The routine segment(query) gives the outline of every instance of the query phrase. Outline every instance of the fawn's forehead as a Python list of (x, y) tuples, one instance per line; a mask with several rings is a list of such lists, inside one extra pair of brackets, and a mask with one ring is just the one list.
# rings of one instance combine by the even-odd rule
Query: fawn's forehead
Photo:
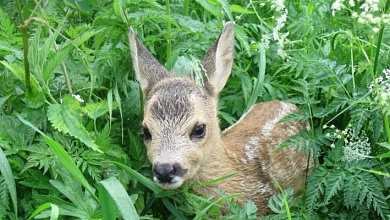
[(194, 118), (199, 101), (205, 98), (201, 91), (189, 80), (178, 78), (180, 79), (171, 80), (167, 82), (159, 84), (157, 87), (152, 90), (151, 94), (148, 95), (148, 99), (146, 105), (146, 111), (149, 115), (144, 114), (151, 119), (159, 121), (169, 125), (180, 125)]

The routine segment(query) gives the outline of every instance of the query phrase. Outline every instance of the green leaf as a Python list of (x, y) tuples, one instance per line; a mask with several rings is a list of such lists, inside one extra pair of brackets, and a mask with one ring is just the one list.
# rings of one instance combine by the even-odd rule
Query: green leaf
[(230, 6), (228, 1), (226, 0), (218, 0), (219, 4), (221, 5), (223, 10), (226, 14), (231, 22), (232, 21), (234, 20), (234, 19), (230, 10)]
[[(112, 177), (107, 179), (100, 182), (99, 185), (99, 197), (101, 192), (102, 194), (103, 192), (102, 199), (109, 196), (115, 203), (121, 214), (123, 219), (128, 220), (135, 220), (139, 219), (139, 215), (137, 213), (132, 201), (128, 195), (126, 191), (120, 182), (116, 178)], [(106, 214), (108, 218), (103, 219), (116, 219), (115, 212), (109, 199), (108, 203), (104, 202), (102, 203), (103, 213), (103, 218)]]
[(123, 23), (127, 23), (127, 21), (126, 17), (124, 13), (124, 9), (122, 5), (123, 3), (123, 1), (121, 0), (114, 0), (113, 4), (114, 10), (115, 15), (119, 18), (120, 18)]
[(109, 127), (111, 130), (112, 119), (113, 103), (113, 98), (112, 89), (110, 89), (107, 94), (108, 112), (109, 110)]
[(109, 193), (103, 186), (100, 182), (98, 186), (99, 198), (102, 211), (102, 219), (109, 220), (113, 220), (117, 218), (117, 212), (114, 200), (112, 198)]
[[(49, 59), (47, 59), (43, 67), (43, 78), (46, 82), (50, 77), (51, 75), (54, 71), (57, 66), (67, 58), (74, 48), (75, 48), (89, 39), (100, 31), (87, 31), (87, 32), (75, 39), (69, 42), (59, 50), (57, 51), (56, 52), (54, 56)], [(52, 37), (56, 37), (56, 34), (55, 36)], [(48, 56), (47, 54), (44, 55)]]
[(35, 130), (36, 131), (40, 134), (41, 134), (45, 141), (53, 151), (60, 161), (64, 166), (81, 185), (84, 186), (87, 191), (91, 194), (94, 199), (98, 200), (94, 193), (94, 189), (90, 186), (88, 182), (83, 175), (74, 162), (72, 158), (64, 149), (60, 144), (49, 137), (29, 122), (24, 119), (19, 115), (17, 115), (18, 119), (28, 126)]
[[(28, 107), (34, 108), (38, 108), (42, 106), (45, 102), (45, 99), (44, 94), (42, 91), (42, 89), (37, 81), (33, 75), (30, 75), (30, 82), (31, 90), (30, 92), (26, 92), (26, 99)], [(13, 73), (15, 77), (16, 77), (26, 85), (25, 80), (25, 76), (24, 69), (18, 65), (17, 64), (9, 63), (5, 61), (0, 61), (0, 63), (4, 65), (7, 69)]]
[(52, 212), (50, 220), (53, 219), (58, 219), (59, 215), (59, 209), (57, 205), (50, 203), (45, 203), (41, 205), (29, 216), (28, 220), (34, 219), (33, 218), (43, 211), (47, 209), (51, 208)]
[[(108, 102), (106, 100), (102, 100), (102, 101), (94, 103), (87, 103), (83, 108), (82, 106), (82, 111), (87, 114), (88, 117), (94, 120), (98, 119), (97, 118), (102, 116), (108, 112), (109, 110)], [(112, 104), (112, 95), (111, 98), (111, 108), (113, 107)]]
[(259, 51), (258, 74), (256, 80), (255, 80), (252, 92), (246, 107), (246, 111), (248, 111), (251, 106), (256, 103), (257, 99), (260, 94), (261, 89), (262, 90), (264, 82), (266, 65), (265, 49), (263, 45), (261, 43), (259, 46)]
[(18, 216), (18, 205), (17, 198), (16, 187), (14, 177), (9, 163), (1, 147), (0, 148), (0, 172), (3, 177), (4, 177), (8, 190), (10, 194), (16, 216)]
[(158, 185), (148, 178), (144, 176), (136, 171), (130, 168), (123, 164), (116, 162), (112, 162), (118, 167), (119, 167), (131, 176), (137, 180), (142, 184), (151, 190), (155, 193), (158, 194), (162, 192), (162, 190)]
[(49, 59), (48, 60), (45, 64), (43, 68), (43, 78), (46, 82), (50, 77), (52, 73), (53, 73), (55, 69), (70, 53), (72, 49), (72, 45), (67, 45), (56, 52), (54, 56)]
[(49, 106), (48, 109), (47, 113), (48, 119), (51, 123), (53, 127), (59, 131), (65, 133), (63, 134), (68, 134), (70, 133), (68, 128), (64, 122), (64, 121), (61, 114), (62, 108), (60, 104), (53, 104)]
[(175, 206), (166, 198), (162, 198), (162, 201), (166, 208), (180, 220), (187, 220), (187, 219), (183, 214), (182, 212), (178, 210), (176, 206)]
[(327, 186), (325, 192), (325, 203), (329, 203), (329, 202), (334, 195), (339, 192), (344, 185), (345, 176), (343, 171), (335, 171), (330, 174), (326, 180), (327, 183), (326, 184)]
[(220, 17), (221, 16), (221, 12), (219, 8), (215, 6), (211, 3), (210, 2), (209, 0), (197, 0), (195, 1), (199, 4), (206, 10), (212, 14), (216, 17)]
[(231, 11), (236, 13), (245, 14), (254, 14), (255, 12), (248, 10), (239, 5), (231, 5), (230, 8)]
[(74, 137), (77, 138), (86, 145), (96, 151), (102, 153), (95, 141), (91, 136), (89, 132), (86, 130), (81, 121), (81, 108), (79, 103), (76, 99), (69, 95), (66, 95), (62, 100), (62, 104), (54, 104), (49, 107), (48, 112), (48, 116), (49, 120), (53, 125), (57, 129), (65, 133), (68, 133)]

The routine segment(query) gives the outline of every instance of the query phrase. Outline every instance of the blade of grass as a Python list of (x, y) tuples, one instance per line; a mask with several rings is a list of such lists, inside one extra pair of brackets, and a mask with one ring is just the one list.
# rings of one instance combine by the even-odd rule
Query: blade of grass
[(50, 203), (45, 203), (43, 204), (36, 209), (30, 216), (27, 220), (31, 220), (32, 219), (37, 215), (43, 211), (50, 208), (52, 204)]
[(5, 154), (1, 148), (0, 149), (0, 172), (4, 178), (6, 184), (11, 197), (12, 202), (14, 209), (16, 217), (18, 216), (18, 210), (16, 188), (15, 182), (11, 167)]
[(222, 181), (231, 177), (239, 173), (241, 171), (237, 171), (235, 172), (234, 172), (230, 174), (220, 177), (216, 179), (211, 180), (200, 184), (193, 187), (194, 189), (203, 187), (209, 185)]
[(265, 49), (263, 45), (261, 43), (259, 46), (259, 70), (257, 78), (250, 97), (246, 107), (246, 111), (248, 111), (253, 104), (255, 104), (262, 88), (263, 87), (265, 75), (266, 63)]
[(275, 178), (272, 178), (276, 185), (280, 191), (283, 198), (284, 208), (285, 206), (286, 213), (288, 220), (292, 220), (291, 213), (288, 201), (284, 191), (281, 186)]
[(18, 119), (22, 122), (36, 131), (40, 134), (41, 134), (45, 141), (53, 151), (60, 161), (64, 166), (81, 185), (85, 187), (85, 188), (97, 202), (99, 200), (98, 199), (94, 193), (95, 190), (92, 187), (85, 178), (82, 173), (79, 169), (74, 162), (72, 158), (64, 149), (60, 144), (49, 137), (33, 125), (28, 121), (24, 119), (19, 115), (17, 115)]
[(130, 168), (123, 164), (117, 162), (113, 162), (116, 166), (122, 169), (131, 176), (137, 180), (142, 184), (151, 190), (155, 193), (158, 194), (162, 192), (162, 190), (158, 185), (148, 178), (144, 176), (136, 171)]
[(116, 209), (115, 203), (113, 199), (111, 197), (109, 193), (104, 187), (102, 184), (99, 184), (98, 187), (100, 203), (102, 211), (102, 218), (106, 220), (109, 220), (116, 219), (117, 214)]
[[(112, 201), (114, 201), (121, 214), (123, 219), (128, 220), (135, 220), (140, 219), (137, 213), (132, 201), (128, 195), (126, 191), (120, 182), (116, 178), (112, 177), (104, 180), (99, 183), (99, 189), (103, 191), (99, 191), (99, 197), (101, 192), (105, 196), (103, 197), (107, 198), (107, 196), (111, 197)], [(103, 210), (103, 217), (107, 217), (105, 214), (109, 215), (108, 218), (103, 218), (104, 219), (116, 219), (115, 212), (116, 214), (115, 207), (113, 207), (112, 203), (101, 200), (102, 204)], [(104, 207), (103, 205), (108, 205)]]
[(166, 208), (168, 208), (168, 210), (180, 220), (184, 220), (188, 219), (183, 215), (183, 213), (178, 210), (167, 198), (163, 198), (162, 201)]
[(228, 195), (220, 198), (214, 202), (212, 203), (204, 209), (197, 213), (195, 217), (192, 219), (197, 220), (206, 218), (204, 216), (209, 209), (213, 206), (217, 204), (221, 203), (225, 200), (233, 198), (237, 196), (239, 194), (230, 194), (232, 195)]
[(57, 205), (53, 204), (51, 204), (51, 211), (50, 220), (57, 220), (59, 216), (59, 209)]

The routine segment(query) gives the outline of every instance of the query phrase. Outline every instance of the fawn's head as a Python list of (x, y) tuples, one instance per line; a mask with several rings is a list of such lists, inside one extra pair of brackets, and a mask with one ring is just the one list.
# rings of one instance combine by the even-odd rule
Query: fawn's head
[(225, 26), (221, 34), (202, 60), (201, 64), (205, 70), (203, 79), (205, 83), (203, 87), (197, 85), (193, 79), (189, 76), (178, 77), (168, 72), (143, 45), (131, 29), (129, 36), (133, 67), (138, 81), (145, 97), (143, 128), (144, 136), (144, 142), (147, 148), (147, 155), (153, 167), (153, 178), (162, 188), (169, 189), (180, 187), (184, 181), (193, 177), (201, 166), (207, 161), (209, 156), (215, 149), (215, 145), (221, 142), (219, 126), (217, 116), (217, 96), (224, 86), (230, 74), (233, 60), (234, 42), (233, 24), (229, 22)]

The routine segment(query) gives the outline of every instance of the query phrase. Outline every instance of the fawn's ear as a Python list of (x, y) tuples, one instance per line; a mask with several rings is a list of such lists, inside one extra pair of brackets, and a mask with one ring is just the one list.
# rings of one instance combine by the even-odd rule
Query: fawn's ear
[(234, 37), (233, 22), (229, 22), (225, 24), (225, 25), (223, 30), (219, 37), (213, 45), (206, 54), (201, 63), (205, 69), (208, 76), (205, 78), (207, 89), (211, 94), (213, 96), (218, 96), (219, 93), (223, 88), (231, 72), (233, 62), (234, 44)]
[(142, 90), (145, 95), (147, 95), (152, 87), (159, 81), (168, 76), (170, 76), (168, 72), (158, 61), (146, 48), (136, 36), (132, 28), (130, 28), (129, 35), (129, 40), (131, 52), (132, 61), (137, 80), (139, 81)]

